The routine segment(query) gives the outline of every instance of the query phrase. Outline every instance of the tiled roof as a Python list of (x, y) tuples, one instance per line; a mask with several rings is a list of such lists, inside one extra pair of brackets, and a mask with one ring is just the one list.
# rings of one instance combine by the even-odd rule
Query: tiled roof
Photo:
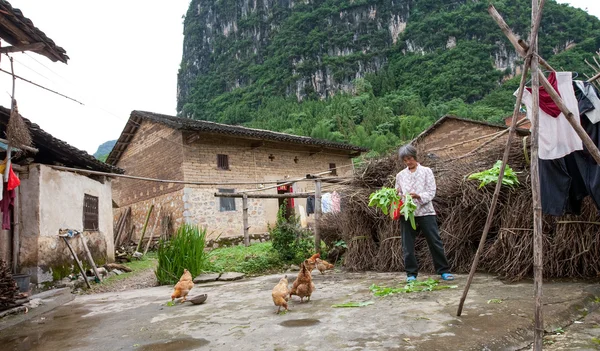
[(33, 51), (45, 56), (54, 62), (58, 61), (66, 63), (69, 58), (63, 48), (56, 45), (53, 40), (47, 37), (46, 34), (37, 28), (30, 19), (26, 18), (20, 10), (12, 7), (8, 1), (4, 0), (0, 0), (0, 38), (15, 46), (19, 46), (37, 43), (44, 43), (43, 48)]
[(317, 139), (309, 137), (276, 132), (265, 130), (222, 124), (218, 123), (187, 118), (164, 115), (150, 112), (140, 111), (133, 111), (128, 122), (115, 146), (107, 158), (107, 163), (116, 165), (120, 157), (132, 139), (142, 120), (147, 120), (165, 125), (174, 129), (226, 135), (242, 138), (248, 138), (296, 144), (302, 144), (331, 149), (345, 150), (351, 153), (359, 153), (368, 151), (368, 149), (361, 147), (348, 144)]

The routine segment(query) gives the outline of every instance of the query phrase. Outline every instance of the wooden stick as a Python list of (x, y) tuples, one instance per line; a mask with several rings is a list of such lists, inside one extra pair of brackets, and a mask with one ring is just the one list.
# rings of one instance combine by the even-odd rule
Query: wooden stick
[(469, 276), (462, 295), (457, 312), (457, 316), (461, 316), (463, 307), (471, 284), (475, 274), (480, 257), (484, 250), (488, 233), (491, 226), (500, 192), (502, 186), (502, 182), (506, 165), (507, 164), (513, 137), (516, 131), (517, 125), (517, 120), (526, 82), (527, 72), (531, 63), (531, 60), (526, 60), (523, 68), (523, 72), (520, 83), (520, 87), (518, 92), (517, 101), (514, 108), (511, 125), (507, 132), (509, 132), (505, 148), (497, 182), (484, 228), (479, 244), (478, 249), (475, 255), (470, 271)]
[[(11, 66), (12, 78), (12, 84), (11, 107), (11, 112), (9, 118), (11, 118), (16, 105), (15, 94), (15, 90), (16, 80), (14, 72), (14, 67), (13, 58), (9, 56)], [(7, 181), (9, 176), (10, 171), (11, 159), (11, 154), (12, 148), (10, 142), (8, 142), (7, 145), (6, 163), (6, 167), (4, 173), (4, 180)]]
[(143, 254), (146, 255), (147, 252), (149, 248), (151, 242), (153, 238), (154, 232), (158, 223), (160, 220), (160, 215), (162, 207), (159, 207), (158, 213), (157, 214), (156, 219), (152, 228), (150, 232), (150, 236), (148, 240)]
[(20, 248), (20, 233), (22, 216), (20, 203), (21, 201), (20, 197), (21, 197), (20, 191), (21, 187), (17, 187), (15, 190), (15, 195), (13, 207), (13, 214), (14, 218), (13, 229), (13, 256), (12, 269), (15, 274), (18, 272), (18, 263)]
[(146, 217), (144, 225), (142, 230), (141, 237), (139, 240), (138, 247), (137, 245), (136, 252), (140, 252), (141, 247), (145, 234), (149, 220), (151, 214), (154, 207), (154, 205), (152, 204), (149, 209)]
[(120, 227), (125, 217), (125, 212), (121, 212), (121, 213), (117, 222), (113, 229), (113, 239), (115, 239), (117, 238)]
[[(16, 145), (13, 147), (17, 148), (34, 153), (38, 153), (39, 151), (39, 149), (24, 145)], [(4, 143), (8, 145), (8, 140), (1, 138), (0, 137), (0, 142)]]
[(315, 182), (315, 223), (314, 227), (315, 239), (315, 252), (320, 253), (320, 244), (321, 238), (318, 223), (322, 213), (321, 204), (322, 197), (321, 196), (321, 180), (317, 179)]
[(131, 207), (128, 207), (125, 212), (123, 216), (123, 220), (118, 230), (117, 236), (115, 240), (115, 246), (118, 246), (120, 242), (120, 240), (123, 235), (122, 235), (125, 230), (125, 225), (127, 222), (131, 211)]
[(87, 286), (87, 287), (91, 289), (91, 286), (88, 281), (84, 270), (81, 263), (78, 258), (75, 252), (69, 242), (66, 236), (61, 236), (64, 241), (65, 242), (73, 257), (76, 262), (79, 269), (84, 279)]
[(248, 217), (248, 196), (247, 194), (243, 194), (242, 201), (243, 223), (243, 227), (244, 243), (247, 248), (250, 244), (249, 236)]
[(79, 234), (80, 240), (81, 238), (82, 245), (86, 254), (87, 258), (98, 281), (101, 281), (101, 278), (94, 261), (83, 234), (82, 232), (81, 234)]
[(16, 52), (35, 51), (43, 48), (45, 44), (43, 43), (32, 43), (34, 44), (29, 44), (18, 46), (9, 46), (0, 48), (0, 54), (4, 53), (4, 54)]
[(518, 39), (493, 5), (491, 3), (488, 7), (488, 12), (491, 16), (496, 22), (505, 35), (513, 45), (518, 54), (523, 57), (526, 57), (527, 55), (526, 51), (518, 44)]
[(297, 193), (275, 194), (256, 194), (234, 193), (214, 193), (214, 197), (233, 198), (242, 198), (247, 195), (247, 198), (277, 199), (296, 198), (306, 198), (314, 194), (312, 193)]
[(589, 83), (593, 82), (599, 78), (600, 78), (600, 72), (598, 73), (591, 78), (586, 81)]

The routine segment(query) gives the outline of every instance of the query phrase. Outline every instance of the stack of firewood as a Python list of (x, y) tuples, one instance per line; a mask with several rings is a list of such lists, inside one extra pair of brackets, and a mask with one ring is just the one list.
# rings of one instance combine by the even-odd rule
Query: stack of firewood
[(16, 301), (19, 290), (16, 282), (13, 278), (10, 270), (7, 264), (2, 260), (0, 260), (0, 311), (14, 306)]

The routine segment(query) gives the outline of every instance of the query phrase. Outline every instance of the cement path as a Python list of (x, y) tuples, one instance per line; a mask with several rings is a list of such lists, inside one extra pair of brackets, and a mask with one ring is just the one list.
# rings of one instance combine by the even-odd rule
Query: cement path
[[(52, 311), (15, 326), (0, 331), (0, 344), (3, 350), (162, 350), (287, 350), (517, 350), (528, 346), (532, 339), (533, 290), (532, 283), (506, 284), (490, 276), (479, 275), (475, 278), (462, 317), (456, 317), (456, 309), (467, 277), (459, 276), (452, 284), (458, 285), (457, 289), (396, 295), (380, 298), (375, 298), (369, 290), (371, 284), (391, 286), (403, 282), (403, 275), (387, 273), (330, 273), (322, 276), (315, 270), (314, 278), (317, 289), (309, 303), (301, 303), (294, 297), (288, 314), (277, 315), (269, 293), (282, 275), (265, 276), (234, 282), (197, 285), (190, 295), (208, 293), (206, 304), (195, 306), (189, 303), (165, 306), (172, 291), (171, 287), (159, 287), (121, 292), (82, 296)], [(600, 289), (596, 283), (556, 282), (544, 284), (546, 330), (552, 330), (567, 325), (596, 308)], [(331, 308), (334, 303), (374, 301), (373, 305), (357, 308)]]

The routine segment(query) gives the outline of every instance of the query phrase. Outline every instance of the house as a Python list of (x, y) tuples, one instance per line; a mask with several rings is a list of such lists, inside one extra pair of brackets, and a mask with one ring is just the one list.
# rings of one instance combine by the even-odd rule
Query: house
[[(57, 236), (60, 229), (71, 229), (83, 232), (95, 262), (100, 263), (114, 260), (111, 180), (103, 176), (87, 176), (53, 168), (53, 166), (60, 166), (111, 173), (123, 173), (122, 170), (99, 161), (92, 156), (48, 134), (37, 125), (24, 118), (32, 136), (35, 152), (24, 149), (17, 152), (13, 160), (13, 168), (21, 183), (15, 190), (15, 203), (10, 217), (11, 223), (10, 230), (0, 230), (0, 258), (8, 262), (13, 262), (16, 257), (17, 272), (30, 274), (31, 282), (40, 284), (64, 277), (71, 272), (74, 262), (70, 252), (63, 241)], [(0, 136), (5, 134), (10, 114), (10, 110), (0, 106)], [(82, 243), (79, 239), (70, 241), (80, 259), (85, 258)], [(6, 144), (0, 144), (0, 153), (6, 154)]]
[[(507, 126), (503, 125), (498, 125), (487, 122), (468, 119), (447, 115), (438, 120), (429, 128), (416, 137), (413, 141), (421, 149), (425, 151), (429, 157), (452, 158), (459, 157), (468, 153), (489, 142), (486, 146), (493, 147), (501, 146), (502, 150), (506, 143), (507, 132), (500, 136), (497, 135), (507, 130)], [(521, 136), (529, 135), (529, 131), (525, 129), (517, 128), (517, 134)], [(495, 136), (499, 136), (492, 141)]]
[[(269, 194), (292, 192), (306, 192), (314, 190), (314, 182), (297, 182), (287, 185), (275, 186), (306, 175), (330, 170), (333, 176), (350, 175), (353, 171), (352, 158), (360, 155), (366, 149), (352, 145), (269, 131), (176, 117), (141, 111), (133, 111), (115, 146), (107, 158), (107, 164), (123, 169), (129, 175), (187, 182), (220, 182), (224, 183), (241, 182), (246, 184), (201, 185), (151, 182), (142, 180), (118, 179), (113, 180), (113, 198), (121, 208), (131, 207), (134, 224), (138, 233), (143, 225), (149, 207), (152, 203), (165, 214), (170, 214), (176, 225), (186, 222), (206, 227), (211, 238), (241, 236), (243, 232), (241, 199), (214, 197), (215, 192), (234, 192), (265, 189), (262, 193)], [(282, 201), (275, 199), (249, 199), (249, 234), (259, 234), (267, 232), (267, 224), (275, 222), (278, 209)], [(288, 202), (299, 214), (299, 206), (306, 208), (306, 198)]]

